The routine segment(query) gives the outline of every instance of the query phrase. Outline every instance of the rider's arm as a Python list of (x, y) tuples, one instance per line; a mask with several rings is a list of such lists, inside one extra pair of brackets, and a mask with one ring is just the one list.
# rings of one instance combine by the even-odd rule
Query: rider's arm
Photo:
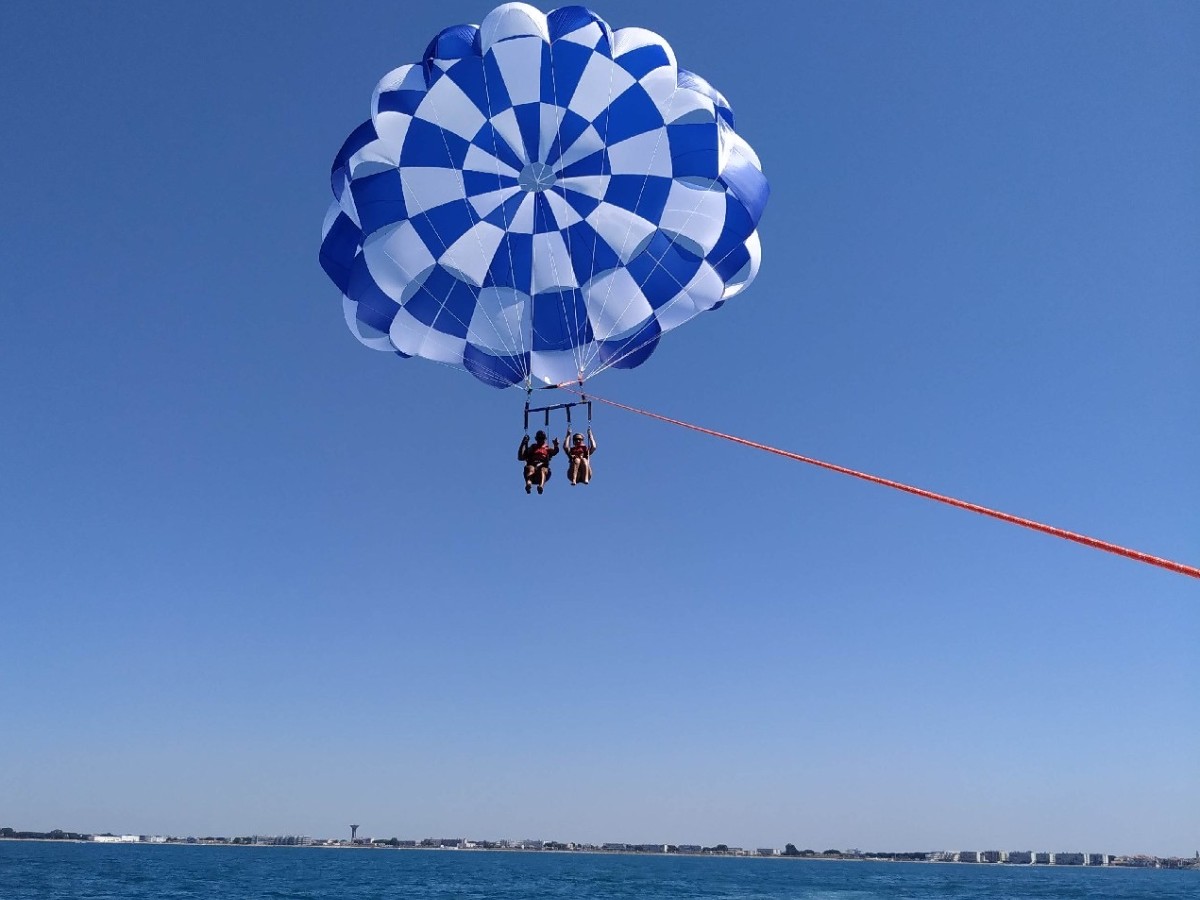
[(587, 431), (588, 438), (589, 444), (589, 454), (594, 453), (597, 448), (597, 445), (590, 426)]
[(519, 461), (525, 461), (529, 442), (529, 435), (524, 435), (520, 444), (517, 457)]

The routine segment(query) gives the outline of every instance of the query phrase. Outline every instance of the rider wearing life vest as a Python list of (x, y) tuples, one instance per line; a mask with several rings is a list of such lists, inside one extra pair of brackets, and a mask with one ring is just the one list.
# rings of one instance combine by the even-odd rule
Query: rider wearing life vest
[(518, 459), (525, 463), (524, 472), (526, 494), (535, 486), (539, 494), (543, 493), (545, 484), (551, 476), (549, 464), (550, 459), (559, 452), (559, 440), (555, 438), (552, 445), (548, 445), (546, 433), (540, 430), (534, 435), (534, 442), (531, 446), (529, 435), (524, 436), (518, 449)]
[(583, 433), (575, 433), (572, 438), (569, 430), (564, 442), (569, 459), (568, 480), (571, 485), (582, 484), (587, 485), (590, 481), (592, 471), (589, 457), (596, 451), (596, 442), (589, 426), (587, 433), (587, 441), (585, 445)]

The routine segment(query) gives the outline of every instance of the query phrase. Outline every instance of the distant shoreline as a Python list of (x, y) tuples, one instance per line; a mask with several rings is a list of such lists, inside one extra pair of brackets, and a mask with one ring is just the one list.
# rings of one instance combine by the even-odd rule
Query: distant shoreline
[(179, 839), (164, 841), (99, 841), (81, 838), (18, 837), (0, 836), (0, 842), (15, 843), (78, 844), (101, 846), (144, 846), (219, 847), (285, 850), (415, 851), (432, 852), (506, 853), (679, 858), (711, 858), (834, 862), (944, 865), (1057, 870), (1080, 869), (1160, 869), (1174, 871), (1200, 871), (1200, 862), (1188, 857), (1126, 857), (1144, 861), (1086, 865), (1070, 864), (990, 862), (884, 857), (787, 854), (761, 854), (749, 852), (668, 852), (637, 850), (572, 849), (566, 848), (539, 849), (514, 847), (417, 847), (373, 844), (325, 843), (299, 844), (247, 843)]

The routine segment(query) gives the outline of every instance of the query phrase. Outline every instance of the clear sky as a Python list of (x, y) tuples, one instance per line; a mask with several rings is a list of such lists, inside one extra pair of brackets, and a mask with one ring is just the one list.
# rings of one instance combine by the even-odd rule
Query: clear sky
[[(308, 4), (22, 2), (0, 4), (4, 209), (0, 319), (0, 826), (186, 834), (363, 834), (892, 849), (991, 848), (1192, 854), (1200, 843), (1200, 589), (1194, 580), (610, 409), (598, 409), (595, 483), (575, 490), (558, 473), (543, 498), (525, 496), (515, 455), (523, 399), (441, 366), (367, 351), (344, 328), (338, 293), (316, 264), (331, 160), (386, 71), (416, 59), (441, 26), (481, 20), (489, 2)], [(614, 26), (650, 27), (728, 97), (771, 182), (760, 277), (746, 294), (669, 335), (645, 367), (596, 378), (599, 394), (1196, 565), (1200, 557), (1200, 7), (1193, 3), (740, 3), (606, 1), (594, 7)]]

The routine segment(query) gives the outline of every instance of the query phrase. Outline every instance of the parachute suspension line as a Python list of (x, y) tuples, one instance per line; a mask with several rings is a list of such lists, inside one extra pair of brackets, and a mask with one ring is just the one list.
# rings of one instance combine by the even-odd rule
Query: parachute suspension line
[[(1194, 578), (1200, 579), (1200, 568), (1169, 560), (1077, 533), (1051, 526), (930, 491), (798, 454), (617, 402), (593, 394), (590, 399), (623, 410), (745, 446), (898, 490), (1074, 542), (1096, 549)], [(577, 393), (568, 382), (558, 387)]]

